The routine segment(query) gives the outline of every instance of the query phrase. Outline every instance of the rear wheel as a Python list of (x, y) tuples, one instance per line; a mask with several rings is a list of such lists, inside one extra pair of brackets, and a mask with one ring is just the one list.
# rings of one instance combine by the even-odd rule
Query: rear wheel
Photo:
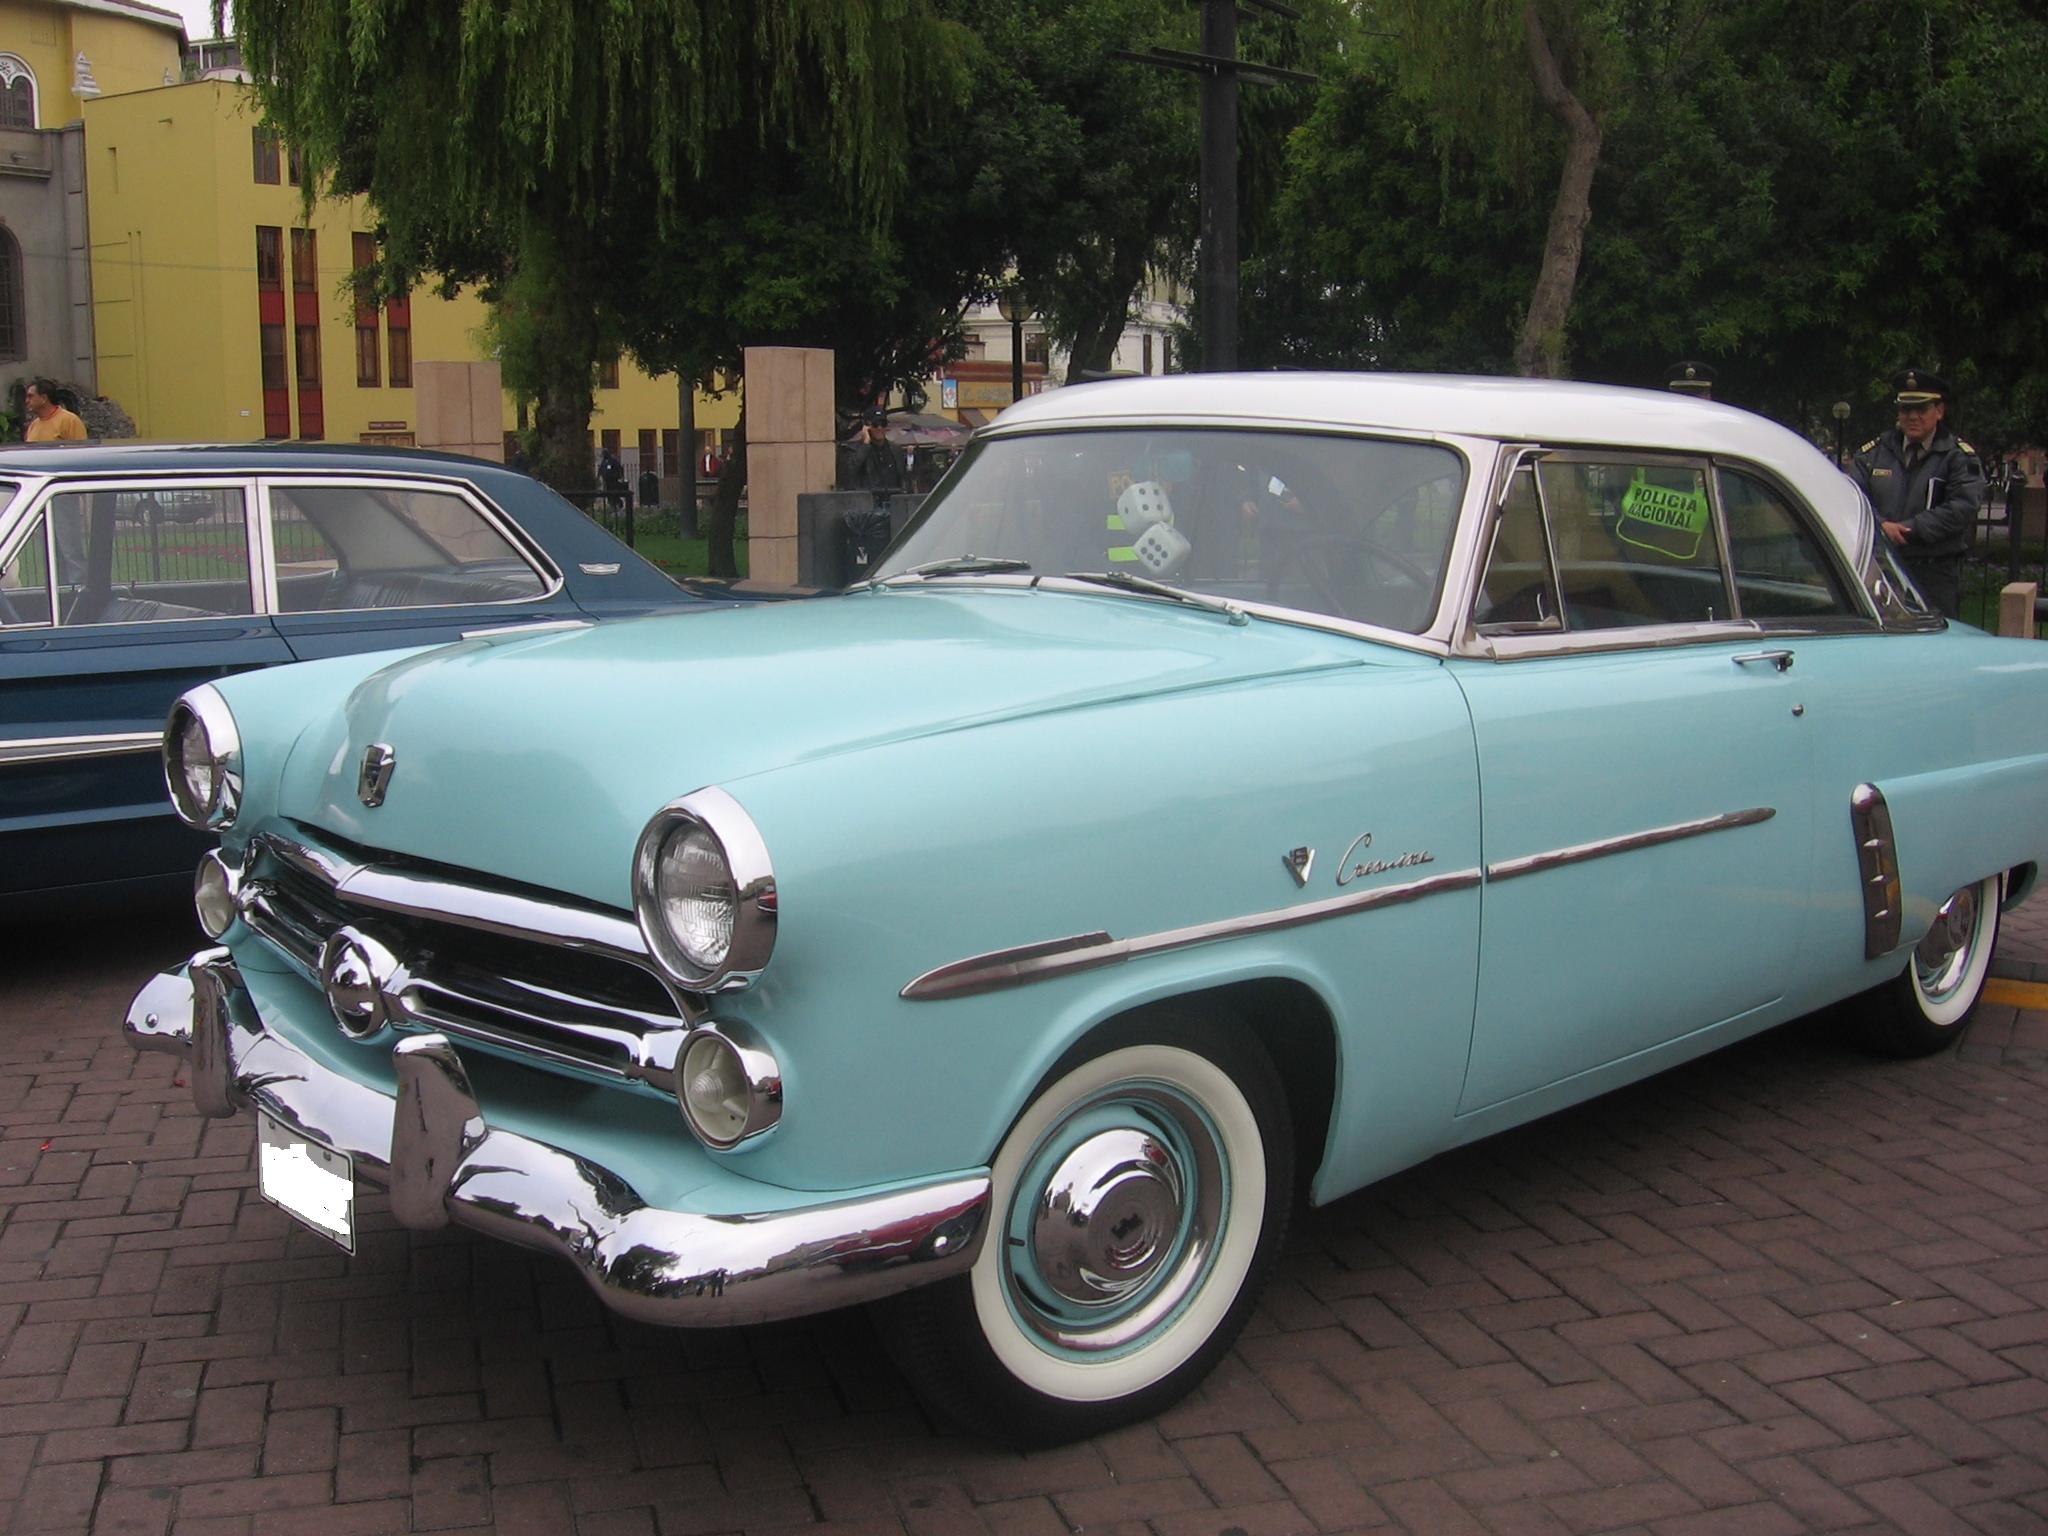
[(1197, 1020), (1180, 1020), (1056, 1069), (1011, 1130), (994, 1158), (990, 1229), (971, 1273), (894, 1299), (882, 1311), (883, 1330), (911, 1382), (935, 1411), (994, 1438), (1023, 1445), (1056, 1444), (1148, 1416), (1180, 1397), (1206, 1374), (1242, 1327), (1279, 1247), (1291, 1201), (1292, 1139), (1285, 1097), (1272, 1065), (1256, 1043)]
[(1857, 1000), (1859, 1032), (1868, 1047), (1901, 1058), (1930, 1054), (1955, 1042), (1964, 1033), (1981, 998), (1997, 936), (2003, 878), (1997, 875), (1957, 890), (1943, 905), (1901, 975)]

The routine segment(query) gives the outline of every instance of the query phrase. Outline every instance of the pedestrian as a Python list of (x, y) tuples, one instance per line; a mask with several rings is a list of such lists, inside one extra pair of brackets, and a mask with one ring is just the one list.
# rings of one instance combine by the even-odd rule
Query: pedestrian
[(29, 418), (23, 439), (28, 442), (83, 441), (89, 436), (81, 418), (58, 402), (56, 384), (50, 378), (38, 377), (26, 384), (24, 402)]
[(1667, 376), (1666, 388), (1673, 392), (1690, 395), (1701, 400), (1712, 401), (1715, 370), (1709, 365), (1694, 361), (1681, 361), (1672, 365)]
[(607, 501), (622, 510), (625, 504), (626, 475), (622, 464), (608, 443), (602, 450), (597, 466), (597, 476)]
[(866, 413), (859, 441), (854, 452), (851, 470), (853, 488), (888, 494), (903, 489), (903, 465), (887, 437), (885, 411), (875, 407)]
[(1945, 380), (1922, 368), (1908, 368), (1893, 376), (1898, 426), (1865, 444), (1851, 458), (1850, 473), (1868, 496), (1883, 538), (1890, 543), (1902, 567), (1934, 609), (1952, 619), (1960, 617), (1961, 564), (1986, 492), (1985, 477), (1975, 450), (1945, 425), (1950, 392)]

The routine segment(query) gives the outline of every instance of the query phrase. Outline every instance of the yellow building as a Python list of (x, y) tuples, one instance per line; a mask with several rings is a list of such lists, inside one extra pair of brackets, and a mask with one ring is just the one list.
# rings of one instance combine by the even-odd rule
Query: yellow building
[(0, 0), (0, 128), (57, 128), (82, 117), (85, 104), (103, 94), (130, 92), (179, 80), (184, 27), (178, 13), (134, 0)]
[[(126, 407), (147, 439), (224, 441), (276, 437), (452, 446), (497, 457), (516, 416), (476, 338), (486, 309), (470, 292), (447, 301), (422, 288), (405, 301), (359, 308), (349, 290), (349, 273), (374, 257), (374, 215), (361, 200), (321, 199), (305, 210), (294, 156), (260, 125), (252, 92), (232, 80), (206, 79), (90, 99), (84, 110), (98, 388)], [(592, 447), (615, 446), (631, 475), (652, 467), (667, 480), (694, 463), (703, 443), (686, 452), (678, 437), (679, 401), (674, 376), (650, 377), (623, 363), (598, 391)], [(720, 436), (737, 422), (737, 401), (697, 398), (697, 428)]]

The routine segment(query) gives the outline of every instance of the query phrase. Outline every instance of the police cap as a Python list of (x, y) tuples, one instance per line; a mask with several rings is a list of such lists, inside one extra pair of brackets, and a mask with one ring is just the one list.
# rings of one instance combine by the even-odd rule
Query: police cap
[(1668, 374), (1666, 387), (1673, 391), (1692, 394), (1705, 398), (1711, 396), (1716, 371), (1707, 364), (1694, 361), (1682, 361), (1672, 365)]
[(1895, 394), (1895, 403), (1901, 405), (1926, 404), (1949, 399), (1949, 389), (1945, 381), (1935, 374), (1924, 369), (1908, 368), (1895, 374), (1891, 381)]

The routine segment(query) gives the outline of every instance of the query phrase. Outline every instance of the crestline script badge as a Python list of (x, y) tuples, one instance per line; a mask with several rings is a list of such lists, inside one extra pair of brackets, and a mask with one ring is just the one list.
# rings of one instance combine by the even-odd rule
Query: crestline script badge
[(1346, 885), (1358, 878), (1435, 862), (1433, 853), (1426, 850), (1407, 851), (1391, 859), (1358, 860), (1358, 855), (1372, 848), (1373, 835), (1369, 832), (1360, 835), (1349, 848), (1341, 861), (1335, 884)]

